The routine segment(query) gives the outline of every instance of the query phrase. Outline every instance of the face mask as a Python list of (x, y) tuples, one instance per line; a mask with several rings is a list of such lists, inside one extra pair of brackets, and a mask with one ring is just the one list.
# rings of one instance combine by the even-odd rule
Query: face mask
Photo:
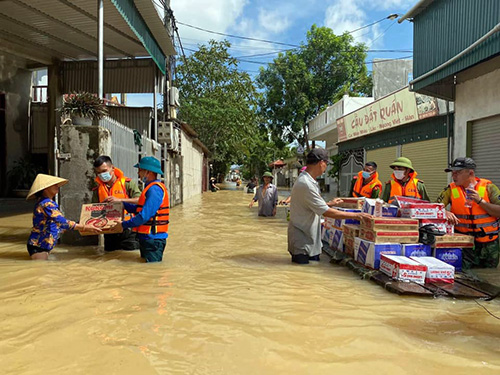
[(99, 177), (101, 181), (106, 182), (110, 181), (112, 178), (111, 174), (108, 172), (105, 172), (101, 173), (97, 176)]
[(371, 175), (371, 173), (369, 172), (364, 171), (362, 172), (362, 176), (364, 179), (368, 179)]
[(398, 170), (394, 170), (394, 175), (397, 180), (402, 180), (404, 178), (405, 172), (405, 171)]

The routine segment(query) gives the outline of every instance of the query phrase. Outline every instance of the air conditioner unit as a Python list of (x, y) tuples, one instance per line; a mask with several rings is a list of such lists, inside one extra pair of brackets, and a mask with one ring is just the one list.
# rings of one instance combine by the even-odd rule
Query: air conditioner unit
[(170, 88), (169, 89), (169, 103), (171, 106), (178, 107), (180, 106), (179, 99), (179, 91), (177, 87), (172, 87)]
[(178, 151), (179, 149), (179, 129), (175, 128), (174, 123), (170, 121), (168, 122), (158, 122), (158, 142), (162, 143), (166, 143), (169, 150)]

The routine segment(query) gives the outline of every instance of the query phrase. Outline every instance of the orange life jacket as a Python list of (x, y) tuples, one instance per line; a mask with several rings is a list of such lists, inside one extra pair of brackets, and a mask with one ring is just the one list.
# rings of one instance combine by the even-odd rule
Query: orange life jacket
[(157, 211), (154, 216), (150, 218), (147, 222), (140, 226), (133, 229), (138, 233), (143, 234), (149, 234), (168, 233), (169, 215), (169, 198), (168, 194), (167, 189), (164, 184), (158, 181), (154, 181), (147, 186), (143, 191), (139, 199), (137, 211), (135, 212), (140, 213), (146, 201), (146, 192), (153, 186), (157, 185), (162, 189), (164, 193), (162, 202), (160, 207)]
[[(498, 219), (488, 214), (479, 204), (472, 202), (472, 208), (465, 207), (466, 199), (466, 194), (465, 190), (462, 186), (458, 186), (454, 183), (450, 183), (451, 193), (451, 212), (455, 214), (459, 220), (459, 224), (455, 225), (455, 230), (461, 233), (474, 236), (477, 242), (490, 242), (497, 239), (499, 230), (498, 223)], [(475, 189), (483, 200), (489, 203), (490, 201), (487, 192), (487, 185), (492, 184), (490, 180), (476, 178), (477, 184)]]
[(362, 176), (363, 171), (359, 171), (353, 190), (353, 197), (364, 197), (371, 198), (373, 190), (378, 187), (380, 192), (382, 189), (382, 184), (379, 178), (378, 172), (376, 172), (372, 175), (373, 179), (369, 182), (367, 184), (363, 185), (364, 180)]
[(391, 176), (392, 180), (390, 180), (391, 187), (390, 196), (388, 203), (394, 203), (394, 196), (401, 196), (412, 197), (421, 199), (423, 197), (418, 190), (417, 184), (420, 179), (416, 178), (417, 174), (416, 172), (411, 172), (409, 175), (410, 179), (403, 186), (395, 177), (393, 173)]
[[(110, 188), (98, 177), (95, 178), (95, 180), (98, 185), (98, 192), (99, 202), (103, 202), (107, 197), (112, 196), (121, 199), (129, 199), (129, 197), (126, 188), (126, 183), (132, 180), (124, 176), (123, 172), (119, 169), (115, 167), (114, 172), (116, 180)], [(124, 220), (128, 220), (133, 216), (125, 210)]]

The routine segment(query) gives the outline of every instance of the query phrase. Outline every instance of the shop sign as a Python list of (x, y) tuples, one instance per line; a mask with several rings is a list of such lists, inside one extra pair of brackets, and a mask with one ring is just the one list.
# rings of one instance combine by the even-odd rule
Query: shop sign
[(345, 141), (406, 124), (425, 118), (434, 116), (438, 114), (438, 109), (436, 99), (431, 97), (410, 92), (408, 87), (405, 88), (368, 105), (337, 120), (338, 136), (338, 142)]

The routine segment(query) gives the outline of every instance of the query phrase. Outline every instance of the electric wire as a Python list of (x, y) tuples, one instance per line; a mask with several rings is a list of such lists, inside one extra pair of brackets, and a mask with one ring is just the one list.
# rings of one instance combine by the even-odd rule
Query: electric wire
[(491, 316), (496, 319), (500, 320), (500, 317), (495, 315), (496, 314), (491, 313), (485, 306), (481, 304), (476, 300), (474, 300), (476, 303), (477, 304), (481, 307)]

